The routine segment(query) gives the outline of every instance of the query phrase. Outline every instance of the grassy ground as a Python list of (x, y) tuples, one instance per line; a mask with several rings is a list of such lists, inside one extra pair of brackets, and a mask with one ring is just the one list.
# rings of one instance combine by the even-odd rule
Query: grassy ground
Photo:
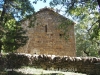
[(31, 67), (23, 67), (19, 69), (14, 69), (13, 73), (10, 68), (9, 71), (0, 72), (0, 75), (87, 75), (85, 74), (79, 73), (69, 72), (57, 71), (49, 70), (45, 70), (37, 68), (38, 69)]
[[(79, 73), (69, 72), (55, 71), (48, 70), (38, 69), (30, 67), (22, 67), (24, 68), (16, 69), (15, 68), (15, 72), (20, 73), (22, 73), (22, 75), (87, 75), (85, 74)], [(15, 75), (15, 74), (14, 73), (14, 75)]]

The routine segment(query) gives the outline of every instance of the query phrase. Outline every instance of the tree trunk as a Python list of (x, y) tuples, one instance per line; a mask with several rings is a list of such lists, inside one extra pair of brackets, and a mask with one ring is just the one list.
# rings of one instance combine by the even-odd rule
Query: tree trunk
[(85, 51), (83, 52), (88, 56), (89, 56), (89, 52)]
[[(0, 16), (0, 26), (1, 24), (0, 28), (1, 26), (1, 31), (3, 31), (3, 26), (2, 28), (3, 24), (4, 16), (6, 12), (6, 5), (5, 7), (7, 0), (4, 0), (4, 4), (2, 12)], [(1, 55), (2, 46), (2, 42), (0, 40), (0, 53)], [(2, 34), (1, 33), (1, 35), (2, 35)]]
[(2, 46), (2, 42), (0, 40), (0, 53), (1, 55)]

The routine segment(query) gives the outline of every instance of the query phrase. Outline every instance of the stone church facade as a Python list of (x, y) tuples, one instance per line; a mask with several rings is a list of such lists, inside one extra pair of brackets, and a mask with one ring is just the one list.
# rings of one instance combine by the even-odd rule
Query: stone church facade
[[(55, 13), (52, 9), (46, 8), (44, 8), (42, 9), (35, 14), (36, 20), (34, 22), (35, 25), (33, 25), (35, 26), (30, 28), (28, 27), (30, 23), (30, 19), (29, 19), (22, 21), (22, 24), (23, 28), (27, 30), (27, 31), (26, 35), (30, 38), (29, 39), (26, 44), (25, 46), (19, 48), (17, 51), (21, 53), (37, 54), (55, 55), (66, 56), (76, 56), (75, 43), (74, 28), (74, 22), (73, 25), (69, 25), (67, 29), (68, 29), (66, 35), (68, 35), (68, 39), (67, 41), (62, 37), (61, 36), (63, 35), (62, 30), (58, 28), (61, 23), (62, 18), (63, 19), (68, 21), (67, 19), (56, 12)], [(32, 19), (34, 17), (31, 17), (31, 21)]]

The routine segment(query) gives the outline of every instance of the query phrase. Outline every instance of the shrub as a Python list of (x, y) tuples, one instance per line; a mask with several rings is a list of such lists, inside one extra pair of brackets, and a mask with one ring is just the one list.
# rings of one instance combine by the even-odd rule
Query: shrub
[(20, 68), (22, 66), (27, 66), (29, 63), (29, 58), (27, 56), (23, 55), (16, 54), (12, 53), (11, 53), (7, 55), (6, 54), (7, 64), (7, 68)]

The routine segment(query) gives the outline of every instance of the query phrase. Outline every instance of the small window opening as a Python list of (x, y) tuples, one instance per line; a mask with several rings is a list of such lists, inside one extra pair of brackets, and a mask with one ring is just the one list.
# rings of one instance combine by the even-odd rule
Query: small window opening
[(45, 32), (47, 32), (47, 25), (45, 25)]
[(36, 41), (39, 43), (40, 43), (40, 41)]
[(64, 36), (62, 35), (64, 34), (59, 34), (60, 37)]
[(53, 34), (50, 35), (53, 36)]

